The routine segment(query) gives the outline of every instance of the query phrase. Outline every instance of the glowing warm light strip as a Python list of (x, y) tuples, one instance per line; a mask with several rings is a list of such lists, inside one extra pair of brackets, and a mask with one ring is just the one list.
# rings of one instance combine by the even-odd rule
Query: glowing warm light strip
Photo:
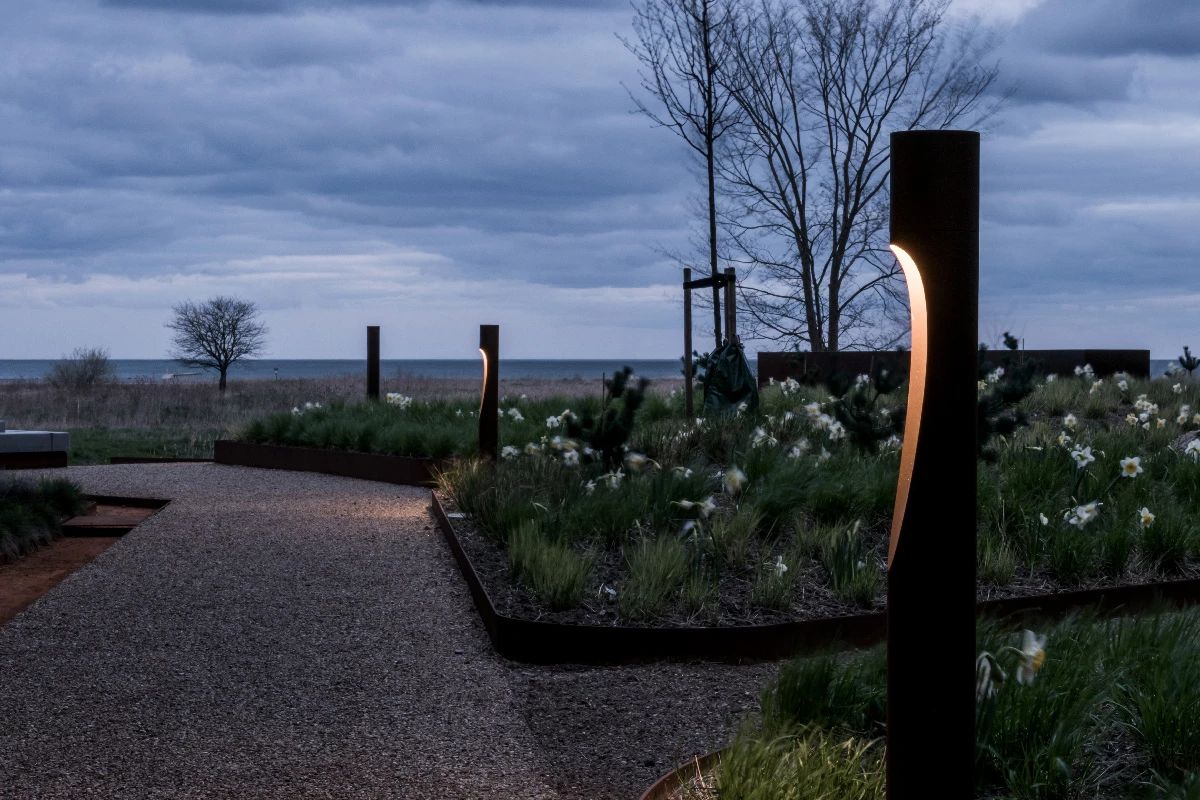
[(928, 349), (928, 328), (926, 296), (922, 278), (915, 262), (909, 254), (893, 243), (890, 247), (900, 264), (905, 276), (909, 294), (911, 318), (911, 357), (909, 379), (909, 392), (896, 500), (889, 546), (888, 562), (890, 566), (895, 553), (905, 513), (913, 472), (919, 436), (925, 390)]
[(484, 404), (486, 401), (488, 377), (489, 366), (487, 353), (482, 346), (479, 350), (483, 360), (483, 377), (481, 389), (481, 404), (480, 408), (481, 414), (484, 409)]

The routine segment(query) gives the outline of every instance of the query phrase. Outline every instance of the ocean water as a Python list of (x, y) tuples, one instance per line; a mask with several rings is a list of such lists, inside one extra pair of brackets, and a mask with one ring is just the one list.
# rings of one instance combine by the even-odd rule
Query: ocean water
[[(603, 375), (611, 375), (627, 364), (639, 375), (651, 379), (682, 377), (680, 361), (670, 359), (605, 360), (601, 359), (510, 359), (501, 361), (501, 378), (558, 379), (571, 378), (598, 379)], [(346, 359), (328, 360), (289, 359), (285, 360), (255, 360), (236, 363), (230, 370), (230, 379), (314, 378), (365, 375), (365, 360)], [(385, 378), (398, 376), (440, 378), (478, 378), (481, 373), (481, 362), (476, 359), (446, 360), (382, 359), (380, 372)], [(187, 368), (172, 360), (134, 359), (112, 359), (119, 380), (157, 382), (166, 379), (178, 381), (210, 381), (215, 374)], [(42, 379), (50, 372), (54, 359), (0, 360), (0, 380)], [(1175, 361), (1167, 359), (1152, 359), (1151, 376), (1160, 377)], [(750, 357), (751, 370), (756, 369), (756, 360)]]
[[(681, 377), (681, 363), (676, 360), (600, 360), (507, 359), (501, 361), (500, 374), (501, 378), (548, 379), (578, 378), (591, 379), (613, 374), (627, 364), (639, 375), (650, 379)], [(366, 361), (356, 359), (316, 360), (289, 359), (284, 360), (263, 359), (239, 362), (230, 367), (230, 380), (289, 378), (316, 378), (365, 375)], [(382, 377), (477, 378), (481, 375), (481, 359), (443, 360), (381, 359)], [(132, 359), (111, 359), (119, 380), (157, 382), (166, 379), (178, 381), (211, 381), (216, 374), (186, 367), (172, 360)], [(0, 360), (0, 380), (40, 379), (48, 375), (55, 360)]]

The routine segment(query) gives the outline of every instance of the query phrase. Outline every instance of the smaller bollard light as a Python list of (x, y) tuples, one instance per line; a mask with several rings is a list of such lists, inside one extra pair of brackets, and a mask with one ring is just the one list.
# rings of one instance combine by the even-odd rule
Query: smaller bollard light
[(480, 325), (480, 341), (479, 348), (483, 362), (483, 377), (479, 415), (479, 451), (482, 456), (495, 460), (499, 452), (499, 405), (498, 382), (499, 354), (499, 325)]
[(376, 401), (380, 400), (380, 326), (367, 326), (367, 395), (368, 399)]

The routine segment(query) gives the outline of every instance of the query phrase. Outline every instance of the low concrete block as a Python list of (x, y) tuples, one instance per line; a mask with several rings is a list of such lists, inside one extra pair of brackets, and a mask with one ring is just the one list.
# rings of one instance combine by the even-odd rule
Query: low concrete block
[(0, 433), (0, 453), (27, 453), (61, 451), (67, 451), (69, 447), (69, 434), (62, 432), (28, 431), (5, 431)]

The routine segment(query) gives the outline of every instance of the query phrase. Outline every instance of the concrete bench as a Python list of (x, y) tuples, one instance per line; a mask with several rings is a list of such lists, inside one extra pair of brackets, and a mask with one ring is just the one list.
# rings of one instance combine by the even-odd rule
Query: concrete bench
[(67, 465), (67, 454), (69, 450), (69, 434), (65, 432), (7, 430), (4, 420), (0, 420), (0, 468), (12, 469), (61, 467)]

